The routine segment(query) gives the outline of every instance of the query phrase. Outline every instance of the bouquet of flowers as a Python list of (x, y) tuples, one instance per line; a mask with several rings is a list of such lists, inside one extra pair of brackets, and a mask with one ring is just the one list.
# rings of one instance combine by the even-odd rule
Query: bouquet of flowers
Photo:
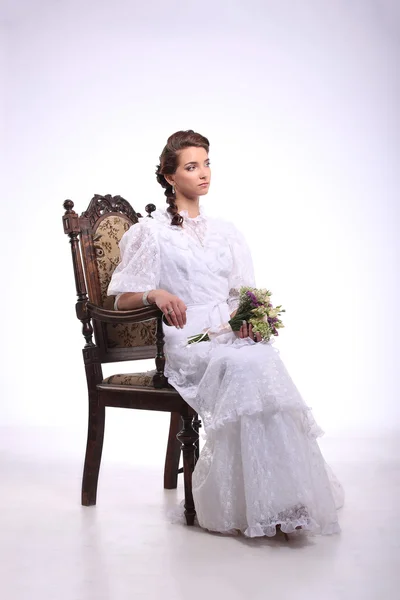
[[(239, 306), (234, 317), (229, 320), (228, 324), (219, 329), (220, 335), (229, 331), (239, 331), (244, 321), (252, 325), (253, 333), (259, 333), (263, 341), (269, 341), (272, 336), (279, 336), (278, 329), (285, 327), (280, 318), (281, 313), (286, 312), (280, 305), (274, 308), (270, 301), (271, 292), (266, 289), (257, 289), (249, 287), (243, 287), (240, 289)], [(188, 344), (197, 343), (203, 341), (209, 341), (219, 333), (214, 332), (209, 329), (188, 339)]]

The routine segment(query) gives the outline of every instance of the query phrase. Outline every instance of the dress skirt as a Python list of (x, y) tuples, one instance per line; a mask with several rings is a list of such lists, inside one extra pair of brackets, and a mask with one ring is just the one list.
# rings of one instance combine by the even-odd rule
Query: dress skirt
[(275, 536), (277, 524), (287, 534), (298, 528), (314, 533), (329, 534), (340, 532), (336, 510), (343, 504), (343, 489), (322, 456), (316, 439), (322, 433), (286, 369), (275, 346), (269, 343), (237, 338), (234, 333), (225, 333), (209, 341), (187, 346), (187, 337), (202, 332), (204, 322), (216, 328), (230, 318), (227, 304), (215, 306), (202, 305), (187, 307), (188, 325), (182, 330), (165, 326), (167, 364), (165, 371), (170, 383), (200, 416), (203, 422), (206, 440), (193, 474), (193, 494), (199, 526), (208, 530), (224, 533), (241, 532), (248, 537)]

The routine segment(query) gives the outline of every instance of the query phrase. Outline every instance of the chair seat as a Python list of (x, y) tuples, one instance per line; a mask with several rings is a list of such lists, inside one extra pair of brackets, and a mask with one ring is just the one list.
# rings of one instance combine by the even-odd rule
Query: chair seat
[(118, 374), (110, 376), (104, 379), (102, 383), (105, 384), (110, 384), (128, 386), (138, 386), (153, 387), (153, 377), (156, 372), (155, 370), (145, 372), (133, 373)]

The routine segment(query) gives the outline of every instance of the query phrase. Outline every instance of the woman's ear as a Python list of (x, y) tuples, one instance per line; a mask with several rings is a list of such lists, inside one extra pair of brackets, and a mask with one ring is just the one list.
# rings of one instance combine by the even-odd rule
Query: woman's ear
[(168, 183), (172, 186), (174, 186), (174, 182), (170, 175), (164, 175), (164, 177)]

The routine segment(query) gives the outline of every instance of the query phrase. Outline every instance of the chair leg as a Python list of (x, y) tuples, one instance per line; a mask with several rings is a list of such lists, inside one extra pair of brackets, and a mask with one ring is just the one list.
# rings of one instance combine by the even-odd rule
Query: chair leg
[(102, 452), (104, 435), (105, 419), (105, 409), (104, 405), (99, 405), (97, 396), (89, 401), (89, 408), (88, 431), (87, 443), (82, 484), (82, 505), (89, 506), (96, 504), (97, 488)]
[(177, 439), (177, 436), (181, 427), (181, 418), (179, 413), (171, 413), (169, 433), (166, 455), (164, 473), (164, 489), (177, 489), (178, 472), (181, 453), (181, 445)]
[(197, 413), (194, 416), (193, 425), (192, 425), (194, 430), (195, 430), (198, 435), (198, 437), (196, 445), (195, 457), (195, 461), (199, 460), (200, 454), (199, 434), (199, 430), (202, 426), (201, 420), (200, 419)]
[(191, 415), (182, 415), (183, 428), (177, 436), (182, 445), (184, 477), (185, 503), (185, 514), (187, 525), (194, 525), (195, 513), (196, 515), (193, 498), (192, 489), (192, 475), (195, 465), (196, 443), (198, 440), (198, 433), (192, 428), (193, 414)]

